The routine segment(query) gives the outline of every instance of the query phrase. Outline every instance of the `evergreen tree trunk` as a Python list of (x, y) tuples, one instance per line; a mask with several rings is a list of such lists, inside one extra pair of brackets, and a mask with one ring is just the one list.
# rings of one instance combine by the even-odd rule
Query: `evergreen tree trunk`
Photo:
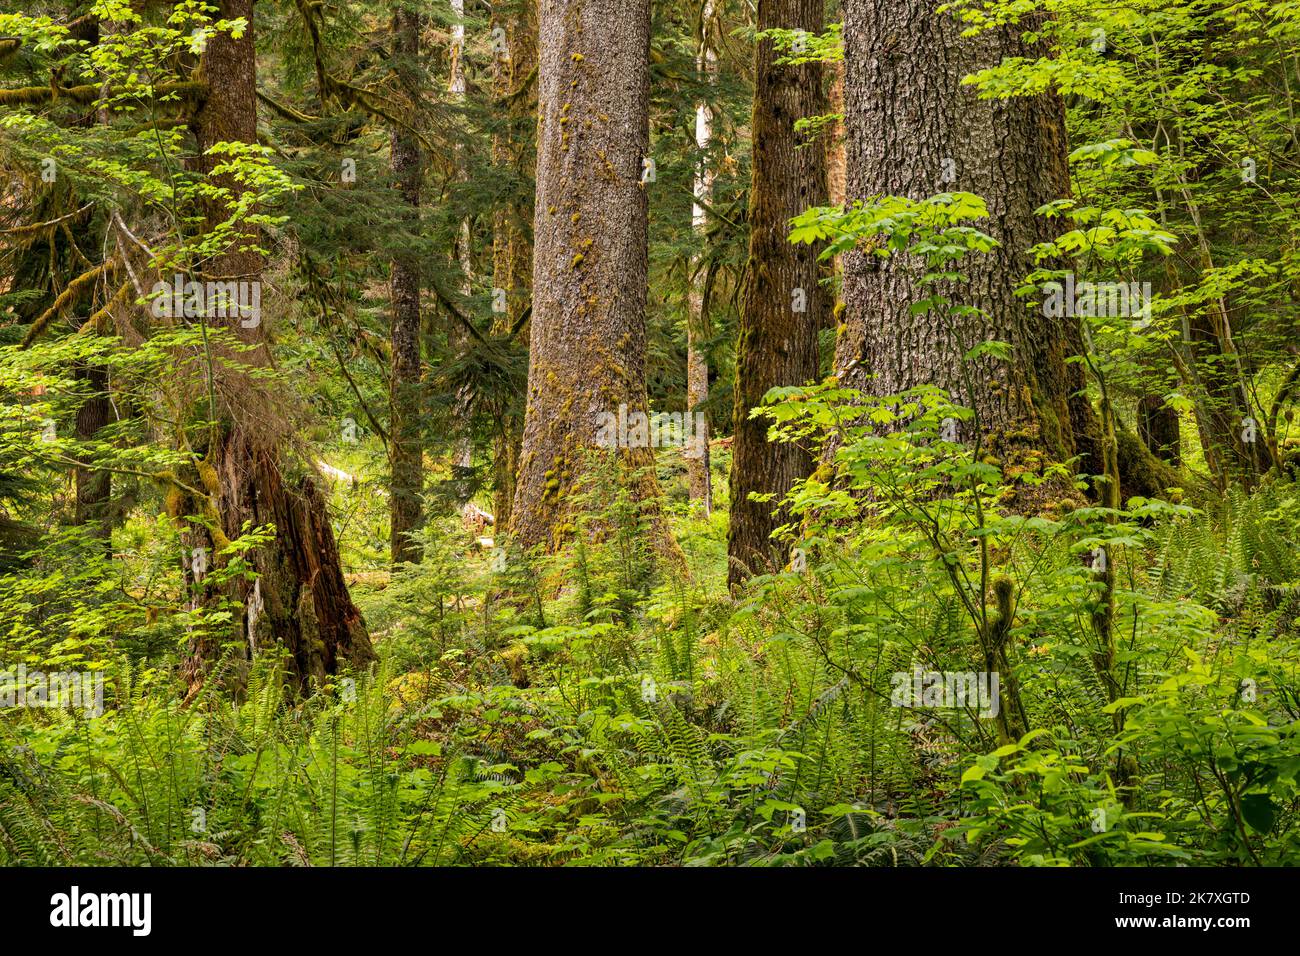
[[(687, 413), (704, 415), (693, 437), (694, 447), (687, 450), (686, 459), (689, 500), (698, 502), (705, 516), (712, 513), (712, 487), (707, 414), (700, 408), (709, 396), (709, 367), (703, 344), (708, 340), (710, 331), (706, 297), (706, 276), (701, 264), (701, 256), (692, 261), (691, 284), (688, 299), (687, 346)], [(692, 222), (697, 238), (703, 240), (707, 223), (706, 206), (711, 203), (714, 176), (707, 153), (712, 139), (713, 115), (710, 105), (703, 100), (696, 105), (695, 142), (701, 157), (694, 178)], [(706, 0), (702, 20), (700, 47), (696, 60), (697, 71), (711, 84), (717, 69), (717, 57), (708, 37), (714, 10), (712, 0)]]
[[(1184, 314), (1184, 344), (1191, 357), (1191, 375), (1199, 382), (1198, 425), (1206, 461), (1221, 489), (1235, 482), (1251, 487), (1272, 467), (1272, 454), (1263, 428), (1255, 416), (1243, 360), (1235, 341), (1233, 309), (1227, 293), (1193, 307)], [(1211, 233), (1185, 172), (1178, 171), (1177, 180), (1195, 238), (1196, 264), (1202, 277), (1217, 268)], [(1184, 135), (1178, 122), (1174, 122), (1180, 138)]]
[[(423, 480), (422, 391), (421, 380), (421, 312), (418, 256), (403, 253), (393, 259), (390, 276), (391, 325), (390, 418), (391, 423), (390, 552), (393, 564), (420, 560), (420, 550), (409, 534), (421, 525)], [(418, 230), (422, 175), (419, 142), (413, 131), (396, 125), (390, 132), (390, 161), (394, 180), (409, 211), (403, 217), (404, 225), (412, 235)], [(407, 97), (416, 97), (415, 64), (419, 54), (419, 16), (400, 4), (393, 13), (392, 26), (395, 71)]]
[[(454, 438), (451, 468), (453, 489), (462, 518), (468, 521), (472, 512), (470, 499), (473, 479), (472, 397), (468, 389), (460, 389), (454, 405)], [(453, 103), (463, 107), (466, 93), (466, 80), (464, 62), (465, 45), (464, 0), (450, 0), (454, 20), (451, 30), (449, 73), (449, 90)], [(473, 295), (474, 277), (471, 224), (468, 217), (460, 221), (455, 243), (454, 254), (462, 276), (461, 293), (465, 302)], [(453, 315), (450, 319), (449, 341), (457, 353), (469, 348), (469, 335)], [(455, 147), (454, 160), (457, 178), (463, 181), (468, 178), (462, 146)]]
[[(641, 181), (648, 152), (649, 0), (541, 0), (539, 7), (539, 90), (534, 272), (527, 407), (511, 524), (521, 546), (557, 548), (572, 529), (573, 494), (598, 443), (602, 423), (621, 410), (646, 413), (647, 186)], [(621, 446), (617, 455), (632, 477), (634, 497), (649, 508), (656, 548), (671, 555), (676, 550), (660, 509), (651, 448)]]
[[(518, 198), (494, 210), (493, 232), (494, 335), (505, 338), (523, 321), (529, 304), (532, 273), (532, 225), (535, 152), (531, 144), (534, 121), (533, 96), (529, 96), (536, 64), (535, 7), (528, 0), (506, 17), (493, 8), (492, 30), (504, 43), (494, 51), (493, 91), (506, 116), (506, 126), (492, 138), (493, 162), (499, 169), (508, 170), (521, 187), (515, 194)], [(509, 528), (522, 431), (522, 409), (511, 403), (503, 409), (494, 443), (494, 507), (496, 528)], [(504, 310), (496, 307), (498, 292), (504, 293)]]
[[(954, 303), (977, 305), (985, 315), (954, 318), (935, 310), (914, 316), (909, 307), (935, 290), (921, 285), (922, 265), (902, 254), (883, 260), (856, 250), (844, 256), (845, 315), (837, 338), (836, 371), (841, 384), (875, 395), (893, 394), (923, 384), (936, 384), (978, 413), (978, 423), (963, 423), (959, 438), (971, 441), (978, 426), (985, 444), (1006, 468), (1032, 467), (1042, 453), (1057, 461), (1081, 453), (1081, 470), (1098, 474), (1100, 429), (1083, 389), (1083, 369), (1065, 358), (1082, 353), (1083, 343), (1077, 320), (1047, 318), (1039, 305), (1014, 296), (1015, 289), (1033, 267), (1027, 249), (1054, 236), (1054, 226), (1033, 210), (1069, 193), (1064, 106), (1055, 94), (984, 101), (961, 78), (1006, 57), (1039, 55), (1019, 37), (1029, 24), (1002, 27), (966, 40), (950, 13), (939, 14), (940, 0), (846, 0), (844, 29), (846, 78), (847, 190), (849, 201), (884, 194), (919, 199), (947, 191), (970, 191), (986, 199), (990, 219), (977, 225), (1001, 243), (992, 253), (968, 256), (959, 266), (968, 279), (945, 292)], [(1008, 362), (987, 357), (965, 364), (962, 357), (971, 347), (994, 338), (1013, 346)]]
[(828, 107), (831, 114), (837, 114), (841, 117), (834, 122), (827, 144), (828, 186), (828, 197), (830, 205), (843, 205), (845, 201), (847, 182), (847, 160), (845, 146), (845, 133), (843, 115), (845, 108), (844, 96), (845, 70), (843, 59), (830, 63), (831, 76), (828, 100)]
[[(733, 457), (730, 488), (729, 581), (734, 585), (751, 573), (763, 573), (784, 563), (769, 536), (785, 519), (778, 504), (796, 480), (809, 474), (812, 463), (808, 452), (793, 445), (767, 442), (768, 420), (750, 418), (750, 412), (773, 386), (801, 385), (817, 378), (819, 369), (818, 330), (825, 324), (828, 305), (814, 248), (788, 242), (789, 220), (811, 206), (824, 205), (827, 197), (826, 151), (819, 144), (801, 148), (795, 121), (826, 113), (821, 64), (777, 65), (778, 53), (770, 39), (762, 39), (756, 49), (753, 118), (753, 166), (749, 213), (750, 249), (737, 346)], [(823, 27), (823, 0), (758, 0), (758, 30), (785, 28), (820, 33)], [(751, 501), (750, 493), (772, 494), (772, 501)]]
[(1176, 410), (1167, 406), (1160, 395), (1143, 395), (1138, 401), (1138, 431), (1140, 438), (1153, 455), (1175, 467), (1181, 463), (1180, 421)]
[[(74, 472), (76, 502), (74, 520), (77, 525), (89, 526), (94, 536), (108, 542), (111, 536), (113, 522), (111, 512), (111, 472), (104, 469), (78, 467)], [(99, 365), (83, 366), (76, 368), (75, 376), (89, 388), (90, 395), (77, 411), (75, 422), (76, 438), (81, 442), (93, 440), (99, 430), (112, 421), (113, 412), (108, 393), (108, 369)]]
[[(829, 64), (832, 72), (828, 100), (829, 113), (840, 116), (833, 125), (827, 144), (828, 186), (828, 201), (831, 206), (844, 206), (846, 202), (847, 176), (846, 132), (843, 117), (845, 110), (844, 92), (845, 72), (844, 63), (842, 59)], [(832, 270), (836, 280), (835, 288), (842, 289), (843, 271), (843, 255), (836, 254), (832, 261)], [(842, 310), (841, 299), (836, 304), (828, 317), (829, 327), (834, 328), (838, 316)]]
[[(190, 484), (205, 494), (197, 500), (186, 492), (174, 499), (174, 516), (207, 515), (215, 527), (191, 523), (186, 534), (186, 571), (199, 603), (211, 605), (218, 596), (233, 600), (241, 619), (246, 654), (250, 657), (277, 646), (287, 657), (290, 678), (302, 688), (347, 664), (361, 666), (375, 659), (366, 627), (348, 592), (323, 496), (309, 474), (292, 481), (285, 476), (274, 414), (283, 403), (237, 371), (219, 370), (215, 389), (218, 421), (210, 430)], [(199, 149), (198, 171), (209, 175), (218, 159), (204, 154), (216, 142), (256, 142), (256, 71), (252, 0), (220, 0), (219, 18), (245, 18), (249, 27), (238, 40), (223, 32), (209, 39), (200, 68), (209, 81), (209, 94), (192, 120)], [(221, 563), (220, 550), (241, 532), (245, 522), (276, 527), (275, 541), (247, 555), (258, 576), (256, 584), (237, 579), (216, 596), (200, 569)], [(261, 282), (261, 253), (245, 247), (257, 236), (248, 229), (204, 265), (206, 273), (218, 281)], [(221, 648), (223, 633), (215, 629), (196, 632), (183, 673), (194, 690), (204, 681), (208, 667)], [(230, 318), (230, 329), (252, 350), (239, 356), (243, 364), (264, 368), (270, 365), (264, 324)], [(226, 175), (213, 179), (236, 198), (243, 187)], [(212, 208), (207, 215), (212, 224), (226, 219), (227, 209)], [(202, 564), (191, 559), (195, 548), (203, 552)]]
[(1259, 477), (1267, 472), (1271, 464), (1263, 426), (1255, 420), (1232, 339), (1228, 308), (1222, 300), (1207, 304), (1188, 321), (1188, 344), (1204, 396), (1204, 421), (1201, 433), (1207, 461), (1218, 466), (1211, 469), (1221, 488), (1236, 482), (1251, 488)]

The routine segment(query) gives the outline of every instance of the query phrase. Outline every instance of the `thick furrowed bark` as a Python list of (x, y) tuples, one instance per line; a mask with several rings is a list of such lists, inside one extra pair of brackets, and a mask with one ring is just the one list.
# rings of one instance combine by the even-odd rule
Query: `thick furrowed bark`
[[(854, 251), (844, 257), (846, 313), (837, 340), (836, 370), (841, 383), (881, 396), (925, 384), (939, 385), (978, 413), (983, 442), (1010, 467), (1021, 451), (1042, 452), (1057, 461), (1081, 454), (1080, 470), (1099, 472), (1099, 425), (1085, 394), (1082, 367), (1065, 359), (1084, 350), (1077, 319), (1048, 319), (1041, 308), (1014, 295), (1018, 283), (1034, 268), (1026, 249), (1053, 236), (1055, 227), (1033, 210), (1069, 193), (1064, 107), (1056, 95), (984, 101), (961, 78), (1006, 56), (1033, 56), (1014, 26), (967, 39), (935, 0), (849, 0), (845, 9), (848, 200), (883, 194), (919, 199), (945, 191), (969, 191), (985, 198), (990, 217), (978, 225), (1002, 244), (993, 253), (968, 257), (959, 266), (968, 280), (944, 291), (956, 303), (978, 305), (986, 315), (953, 319), (935, 311), (913, 316), (908, 307), (935, 290), (920, 285), (921, 266), (901, 255), (882, 261)], [(1010, 343), (1014, 352), (1007, 362), (986, 358), (963, 370), (963, 356), (971, 347), (992, 338)], [(968, 389), (968, 380), (992, 385)]]
[[(278, 646), (290, 661), (289, 672), (301, 688), (346, 664), (360, 667), (375, 659), (364, 622), (348, 593), (324, 498), (308, 474), (286, 488), (282, 455), (275, 439), (253, 422), (241, 423), (260, 402), (274, 403), (274, 399), (251, 389), (238, 400), (221, 397), (216, 426), (209, 430), (206, 446), (196, 449), (202, 456), (188, 485), (206, 493), (200, 501), (187, 493), (172, 500), (173, 516), (205, 515), (213, 527), (191, 522), (184, 538), (187, 549), (204, 548), (207, 562), (220, 563), (219, 550), (246, 526), (276, 525), (275, 541), (248, 554), (258, 581), (234, 580), (216, 594), (209, 575), (194, 580), (193, 561), (185, 565), (199, 604), (211, 607), (224, 598), (234, 602), (237, 620), (241, 610), (244, 653), (250, 657)], [(216, 142), (256, 142), (256, 82), (252, 0), (220, 0), (219, 16), (228, 19), (243, 17), (250, 25), (240, 40), (221, 33), (209, 40), (201, 68), (205, 76), (221, 77), (192, 121), (201, 154)], [(206, 271), (215, 278), (260, 282), (262, 257), (243, 245), (257, 237), (249, 231), (207, 264)], [(209, 666), (220, 650), (220, 632), (206, 632), (194, 640), (183, 673), (194, 691), (204, 681)], [(269, 366), (264, 324), (235, 320), (230, 329), (254, 349), (241, 357), (244, 364)], [(201, 172), (210, 173), (215, 159), (202, 154), (195, 163)], [(214, 223), (225, 219), (225, 209), (211, 209), (208, 216)], [(217, 177), (220, 184), (235, 192), (241, 187), (227, 177)]]
[[(597, 447), (603, 416), (647, 408), (645, 376), (647, 269), (647, 199), (642, 177), (648, 151), (649, 7), (647, 0), (542, 0), (539, 9), (539, 102), (533, 303), (527, 409), (511, 527), (522, 546), (556, 548), (572, 530), (573, 489), (579, 485), (591, 450)], [(658, 486), (651, 471), (632, 491), (652, 510), (658, 549), (670, 554), (676, 550), (658, 505)], [(621, 448), (619, 454), (633, 470), (654, 465), (651, 448)]]
[[(749, 417), (771, 387), (805, 384), (818, 377), (818, 333), (829, 311), (815, 249), (788, 242), (789, 220), (811, 206), (827, 202), (826, 150), (819, 145), (801, 148), (794, 126), (796, 120), (826, 113), (820, 64), (781, 65), (771, 40), (760, 40), (755, 54), (756, 74), (753, 117), (753, 175), (751, 191), (749, 264), (737, 346), (734, 438), (731, 477), (731, 520), (728, 539), (729, 581), (734, 585), (751, 573), (762, 573), (784, 563), (769, 535), (785, 520), (779, 504), (796, 480), (810, 474), (811, 455), (794, 445), (767, 442), (768, 420)], [(758, 29), (787, 28), (819, 33), (823, 23), (823, 0), (761, 0), (758, 9)], [(776, 495), (771, 501), (751, 501), (751, 493)]]

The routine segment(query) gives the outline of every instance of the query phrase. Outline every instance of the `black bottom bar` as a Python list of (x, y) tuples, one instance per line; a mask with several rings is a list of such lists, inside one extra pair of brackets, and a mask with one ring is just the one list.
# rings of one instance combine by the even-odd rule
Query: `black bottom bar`
[(1073, 870), (837, 869), (455, 869), (437, 870), (215, 869), (0, 869), (0, 909), (10, 942), (27, 936), (92, 938), (122, 942), (223, 940), (223, 947), (254, 939), (377, 945), (390, 933), (425, 937), (432, 946), (451, 942), (443, 933), (470, 933), (487, 943), (563, 945), (565, 933), (585, 940), (690, 938), (693, 948), (711, 938), (734, 948), (747, 942), (771, 945), (778, 936), (851, 932), (864, 943), (915, 934), (918, 942), (947, 933), (955, 944), (971, 930), (1050, 933), (1042, 942), (1134, 937), (1180, 945), (1194, 936), (1224, 942), (1260, 930), (1279, 932), (1293, 923), (1295, 870), (1158, 869)]

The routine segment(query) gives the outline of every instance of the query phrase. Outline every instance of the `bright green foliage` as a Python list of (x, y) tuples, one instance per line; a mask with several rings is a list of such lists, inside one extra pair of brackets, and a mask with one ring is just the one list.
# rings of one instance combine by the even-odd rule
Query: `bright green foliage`
[[(63, 9), (0, 15), (0, 86), (0, 170), (8, 181), (0, 221), (0, 667), (105, 673), (104, 715), (52, 708), (0, 708), (0, 865), (1300, 865), (1300, 494), (1296, 482), (1297, 73), (1300, 3), (1256, 0), (963, 0), (952, 7), (973, 29), (1014, 22), (1045, 40), (1042, 59), (1008, 61), (967, 79), (985, 97), (1059, 93), (1067, 104), (1073, 193), (1039, 210), (1061, 227), (1021, 286), (1030, 307), (1069, 269), (1079, 282), (1152, 283), (1149, 322), (1084, 315), (1089, 389), (1127, 423), (1150, 398), (1177, 412), (1184, 458), (1169, 501), (1139, 498), (1102, 508), (1067, 466), (1008, 467), (953, 439), (946, 423), (974, 416), (936, 387), (876, 399), (826, 383), (775, 390), (761, 410), (778, 437), (808, 446), (821, 466), (791, 494), (787, 567), (726, 593), (726, 481), (707, 520), (688, 507), (681, 450), (660, 450), (656, 465), (685, 566), (656, 565), (643, 510), (614, 471), (596, 470), (572, 551), (546, 560), (517, 552), (502, 528), (461, 526), (448, 452), (467, 435), (474, 448), (471, 496), (486, 506), (492, 438), (523, 401), (527, 324), (503, 332), (492, 309), (494, 217), (529, 205), (531, 171), (492, 161), (492, 138), (511, 126), (493, 88), (485, 8), (468, 3), (465, 99), (447, 95), (449, 6), (426, 3), (417, 110), (403, 106), (388, 53), (390, 4), (258, 2), (259, 145), (220, 144), (211, 151), (247, 190), (214, 225), (200, 211), (230, 194), (190, 169), (179, 66), (216, 33), (243, 31), (192, 1), (160, 7), (100, 1), (107, 28), (93, 47), (69, 34)], [(213, 368), (244, 347), (202, 323), (159, 329), (103, 321), (120, 275), (34, 329), (71, 282), (120, 239), (156, 269), (189, 273), (248, 225), (260, 226), (276, 367), (246, 373), (277, 405), (265, 424), (332, 477), (329, 519), (382, 664), (301, 693), (285, 690), (272, 653), (242, 661), (241, 607), (193, 600), (171, 498), (197, 459), (191, 440), (211, 424)], [(730, 432), (733, 333), (745, 266), (753, 25), (743, 5), (656, 5), (652, 50), (648, 376), (653, 407), (682, 411), (689, 291), (708, 303), (712, 433)], [(418, 565), (387, 567), (388, 268), (400, 252), (419, 258), (424, 286), (428, 513)], [(929, 288), (955, 289), (963, 261), (992, 249), (982, 197), (957, 192), (928, 197), (877, 197), (796, 217), (789, 237), (832, 257), (856, 249), (918, 256)], [(999, 674), (999, 706), (899, 706), (899, 693), (929, 673)], [(387, 165), (392, 125), (415, 131), (425, 152), (424, 205), (408, 228)], [(108, 539), (77, 523), (73, 472), (111, 471), (113, 528)], [(1216, 416), (1232, 435), (1251, 418), (1268, 448), (1267, 468), (1241, 475), (1214, 458)], [(226, 649), (210, 685), (188, 699), (179, 672), (185, 649), (205, 633)], [(239, 577), (277, 529), (245, 527), (209, 574)], [(788, 58), (839, 61), (842, 34), (835, 24), (821, 37), (773, 33)], [(703, 231), (692, 224), (693, 182), (702, 162), (716, 177)], [(77, 414), (106, 394), (115, 414), (91, 435), (78, 433)], [(911, 306), (953, 316), (980, 306), (937, 291)], [(705, 100), (715, 120), (708, 152), (695, 148), (695, 108)], [(841, 116), (795, 118), (819, 149)], [(968, 365), (1007, 354), (1003, 342), (969, 342)], [(156, 240), (144, 251), (114, 231), (113, 215)], [(701, 41), (718, 55), (714, 76), (696, 70)], [(714, 446), (715, 479), (726, 474), (730, 452)], [(93, 367), (111, 383), (101, 395), (84, 373)], [(468, 256), (454, 254), (468, 222)]]

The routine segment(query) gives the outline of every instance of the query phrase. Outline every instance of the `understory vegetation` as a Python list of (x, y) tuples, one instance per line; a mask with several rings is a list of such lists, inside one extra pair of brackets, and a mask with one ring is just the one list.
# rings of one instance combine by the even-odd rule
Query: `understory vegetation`
[(29, 0), (0, 16), (0, 866), (1300, 866), (1300, 0)]
[[(428, 529), (422, 562), (356, 588), (383, 659), (373, 670), (334, 679), (305, 699), (286, 694), (273, 657), (255, 659), (236, 698), (212, 689), (183, 703), (165, 658), (190, 622), (154, 610), (175, 599), (182, 581), (157, 552), (140, 546), (104, 578), (99, 544), (68, 538), (0, 587), (0, 611), (9, 622), (40, 607), (66, 616), (68, 638), (40, 643), (51, 619), (5, 635), (6, 648), (110, 671), (103, 717), (49, 709), (3, 724), (0, 758), (0, 853), (6, 863), (303, 865), (598, 864), (888, 865), (1274, 865), (1300, 862), (1297, 778), (1300, 767), (1300, 561), (1290, 531), (1300, 519), (1300, 489), (1284, 481), (1205, 509), (1140, 499), (1113, 513), (1081, 502), (1052, 517), (1021, 518), (998, 509), (999, 477), (981, 468), (979, 490), (955, 492), (972, 460), (935, 442), (938, 404), (883, 445), (862, 429), (842, 428), (838, 460), (862, 494), (833, 493), (814, 477), (796, 490), (799, 548), (792, 566), (758, 579), (738, 602), (726, 596), (723, 525), (677, 506), (674, 522), (689, 572), (656, 576), (638, 507), (614, 493), (603, 541), (544, 562), (482, 549), (454, 523)], [(901, 674), (985, 670), (984, 641), (1005, 669), (998, 718), (963, 709), (891, 707)], [(810, 393), (775, 408), (791, 430), (834, 414), (844, 396)], [(337, 491), (341, 509), (366, 508), (362, 485)], [(84, 574), (101, 581), (92, 598), (66, 604)], [(1112, 585), (1088, 559), (1099, 547), (1111, 556)]]

